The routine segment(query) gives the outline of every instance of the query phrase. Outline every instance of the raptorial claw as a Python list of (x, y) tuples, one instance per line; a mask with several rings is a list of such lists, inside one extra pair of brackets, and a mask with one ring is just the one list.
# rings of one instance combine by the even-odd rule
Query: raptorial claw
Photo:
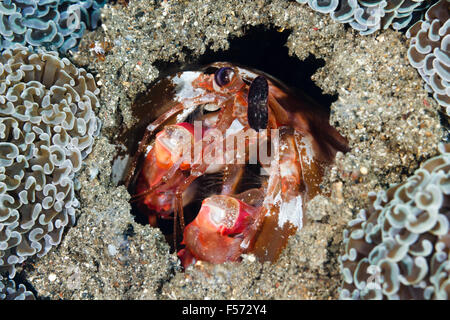
[[(149, 218), (150, 224), (156, 225), (155, 212), (162, 214), (170, 214), (173, 210), (173, 202), (178, 186), (185, 180), (185, 176), (182, 171), (190, 168), (190, 159), (187, 158), (185, 152), (190, 150), (185, 148), (191, 146), (193, 139), (193, 126), (188, 123), (178, 123), (180, 124), (170, 125), (156, 135), (155, 142), (148, 152), (142, 169), (137, 179), (136, 192), (132, 200), (139, 201), (139, 207), (146, 212)], [(184, 202), (192, 200), (192, 195), (189, 197), (184, 197)]]
[[(235, 261), (239, 259), (240, 255), (250, 248), (249, 244), (254, 239), (249, 239), (249, 232), (257, 218), (260, 210), (230, 196), (220, 195), (214, 195), (204, 200), (201, 208), (195, 220), (185, 228), (183, 242), (190, 254), (197, 259), (217, 263), (222, 263), (226, 261)], [(183, 256), (187, 254), (182, 252)]]

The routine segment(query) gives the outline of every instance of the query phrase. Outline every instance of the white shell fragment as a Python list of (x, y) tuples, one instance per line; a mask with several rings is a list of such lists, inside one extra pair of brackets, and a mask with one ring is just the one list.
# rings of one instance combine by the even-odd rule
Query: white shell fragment
[(96, 96), (99, 92), (93, 77), (81, 68), (77, 68), (66, 58), (60, 59), (55, 52), (40, 51), (33, 53), (23, 46), (18, 46), (2, 51), (0, 55), (0, 271), (8, 271), (10, 278), (14, 277), (15, 271), (14, 265), (22, 262), (32, 255), (43, 256), (54, 246), (59, 244), (65, 227), (73, 224), (75, 219), (75, 209), (78, 205), (78, 201), (75, 197), (73, 179), (75, 174), (81, 167), (82, 160), (91, 152), (94, 136), (98, 135), (100, 122), (92, 110), (99, 105)]

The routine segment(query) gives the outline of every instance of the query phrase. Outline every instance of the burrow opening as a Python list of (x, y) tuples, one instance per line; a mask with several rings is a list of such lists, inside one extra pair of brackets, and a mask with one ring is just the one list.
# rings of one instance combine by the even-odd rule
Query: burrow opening
[[(337, 100), (337, 95), (323, 94), (322, 90), (311, 81), (311, 76), (320, 68), (324, 66), (324, 60), (318, 59), (311, 54), (304, 61), (289, 55), (286, 43), (291, 31), (287, 30), (281, 31), (274, 27), (260, 26), (249, 27), (241, 37), (235, 37), (230, 40), (229, 49), (217, 51), (209, 49), (200, 58), (189, 54), (186, 62), (171, 62), (159, 61), (154, 64), (160, 71), (160, 77), (149, 86), (147, 91), (140, 94), (133, 104), (132, 111), (138, 122), (132, 129), (124, 133), (122, 140), (126, 147), (128, 155), (132, 155), (136, 152), (139, 141), (143, 135), (148, 124), (155, 120), (158, 115), (150, 117), (148, 111), (150, 107), (171, 92), (166, 88), (167, 84), (164, 79), (178, 72), (196, 70), (209, 64), (220, 61), (229, 62), (242, 66), (262, 71), (274, 77), (295, 91), (307, 92), (308, 96), (314, 100), (329, 114), (331, 104)], [(200, 208), (203, 199), (219, 190), (219, 176), (212, 174), (200, 178), (198, 185), (202, 186), (192, 202), (184, 207), (184, 212), (186, 225), (194, 219)], [(244, 187), (251, 185), (258, 188), (259, 182), (255, 172), (259, 172), (259, 165), (247, 165), (242, 185)], [(161, 218), (157, 221), (158, 226), (166, 237), (166, 238), (173, 251), (173, 220)], [(142, 214), (136, 205), (132, 203), (132, 213), (138, 223), (145, 225), (149, 223), (147, 216)], [(177, 250), (181, 248), (182, 232), (178, 229), (177, 236)], [(134, 192), (133, 185), (129, 185), (130, 195)]]
[(159, 61), (154, 64), (160, 71), (160, 78), (181, 71), (198, 69), (200, 67), (219, 61), (224, 61), (260, 70), (280, 80), (288, 86), (298, 91), (307, 92), (309, 96), (325, 109), (329, 112), (331, 104), (337, 100), (337, 95), (324, 94), (321, 88), (312, 81), (311, 77), (317, 70), (325, 65), (325, 61), (310, 54), (305, 60), (301, 60), (295, 56), (289, 55), (289, 51), (286, 45), (288, 38), (291, 34), (291, 30), (281, 30), (273, 26), (258, 25), (253, 27), (248, 27), (245, 31), (243, 36), (239, 37), (235, 37), (230, 40), (229, 49), (216, 51), (209, 49), (199, 57), (195, 57), (189, 54), (185, 62), (179, 62), (171, 63), (164, 61)]

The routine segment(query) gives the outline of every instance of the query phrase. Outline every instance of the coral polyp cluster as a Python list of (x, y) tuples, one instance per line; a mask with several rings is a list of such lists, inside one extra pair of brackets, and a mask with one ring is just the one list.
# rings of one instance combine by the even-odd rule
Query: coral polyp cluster
[(15, 281), (8, 279), (4, 279), (0, 274), (0, 300), (36, 300), (32, 292), (26, 290), (26, 287), (22, 284), (16, 285)]
[(339, 258), (344, 282), (340, 297), (346, 299), (450, 299), (450, 233), (449, 229), (450, 209), (450, 145), (440, 144), (441, 154), (425, 162), (408, 180), (376, 194), (371, 194), (372, 206), (368, 211), (362, 210), (354, 221), (349, 222), (349, 230), (344, 231), (345, 254)]
[(82, 161), (91, 151), (94, 136), (98, 135), (100, 123), (93, 110), (98, 104), (97, 97), (98, 91), (93, 76), (81, 68), (77, 68), (66, 58), (60, 59), (56, 52), (39, 51), (35, 53), (17, 44), (13, 49), (3, 50), (0, 56), (0, 271), (8, 269), (11, 279), (15, 273), (15, 265), (34, 255), (42, 256), (60, 242), (64, 229), (75, 222), (75, 207), (79, 206), (74, 194), (73, 178), (75, 173), (80, 170)]
[(3, 0), (0, 4), (0, 49), (11, 48), (15, 44), (19, 44), (36, 47), (42, 47), (53, 50), (57, 50), (63, 53), (70, 49), (77, 47), (79, 41), (87, 29), (92, 30), (96, 28), (99, 21), (100, 13), (100, 9), (106, 2), (106, 0)]
[(421, 6), (424, 0), (374, 0), (370, 1), (352, 0), (295, 0), (300, 3), (307, 3), (314, 10), (323, 13), (329, 13), (333, 20), (343, 23), (348, 23), (362, 34), (370, 34), (380, 29), (386, 29), (390, 26), (397, 30), (404, 28), (411, 22), (413, 10)]
[(450, 1), (446, 0), (442, 0), (430, 7), (426, 13), (424, 21), (419, 21), (412, 26), (406, 34), (408, 38), (411, 38), (411, 43), (408, 52), (408, 57), (411, 65), (418, 69), (420, 74), (426, 83), (425, 87), (430, 92), (432, 92), (434, 97), (440, 105), (446, 109), (447, 115), (450, 115), (450, 19)]

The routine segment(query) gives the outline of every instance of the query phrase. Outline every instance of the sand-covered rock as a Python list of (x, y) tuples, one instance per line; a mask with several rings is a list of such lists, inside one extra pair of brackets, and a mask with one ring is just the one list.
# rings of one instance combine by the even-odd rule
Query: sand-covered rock
[[(437, 154), (437, 146), (444, 134), (438, 113), (439, 107), (423, 88), (422, 78), (407, 60), (407, 39), (401, 33), (389, 30), (364, 37), (306, 6), (292, 1), (274, 0), (241, 1), (237, 0), (200, 0), (172, 2), (131, 1), (128, 6), (108, 5), (102, 10), (102, 28), (84, 37), (79, 50), (72, 58), (75, 63), (95, 73), (100, 92), (100, 108), (96, 113), (103, 123), (103, 129), (79, 177), (80, 207), (77, 224), (68, 231), (58, 248), (23, 271), (40, 296), (52, 298), (148, 298), (171, 299), (187, 298), (260, 299), (276, 298), (295, 299), (336, 299), (341, 281), (337, 258), (342, 251), (342, 231), (349, 220), (368, 204), (368, 192), (381, 190), (390, 184), (402, 182), (425, 160)], [(111, 166), (120, 129), (136, 124), (130, 105), (158, 76), (167, 72), (167, 68), (186, 61), (193, 62), (207, 50), (228, 49), (231, 39), (245, 35), (249, 28), (260, 25), (283, 32), (291, 32), (286, 44), (291, 55), (301, 60), (311, 55), (324, 60), (324, 65), (312, 78), (325, 92), (339, 95), (331, 107), (331, 122), (349, 141), (352, 150), (346, 154), (338, 154), (335, 164), (328, 171), (323, 183), (324, 190), (331, 192), (331, 197), (322, 196), (309, 202), (308, 222), (291, 240), (277, 263), (262, 265), (251, 256), (246, 256), (241, 264), (229, 263), (215, 266), (202, 262), (183, 273), (159, 230), (135, 223), (128, 204), (129, 196), (123, 186), (118, 187), (111, 181)], [(95, 41), (112, 43), (112, 49), (105, 54), (105, 60), (101, 61), (88, 47)]]

